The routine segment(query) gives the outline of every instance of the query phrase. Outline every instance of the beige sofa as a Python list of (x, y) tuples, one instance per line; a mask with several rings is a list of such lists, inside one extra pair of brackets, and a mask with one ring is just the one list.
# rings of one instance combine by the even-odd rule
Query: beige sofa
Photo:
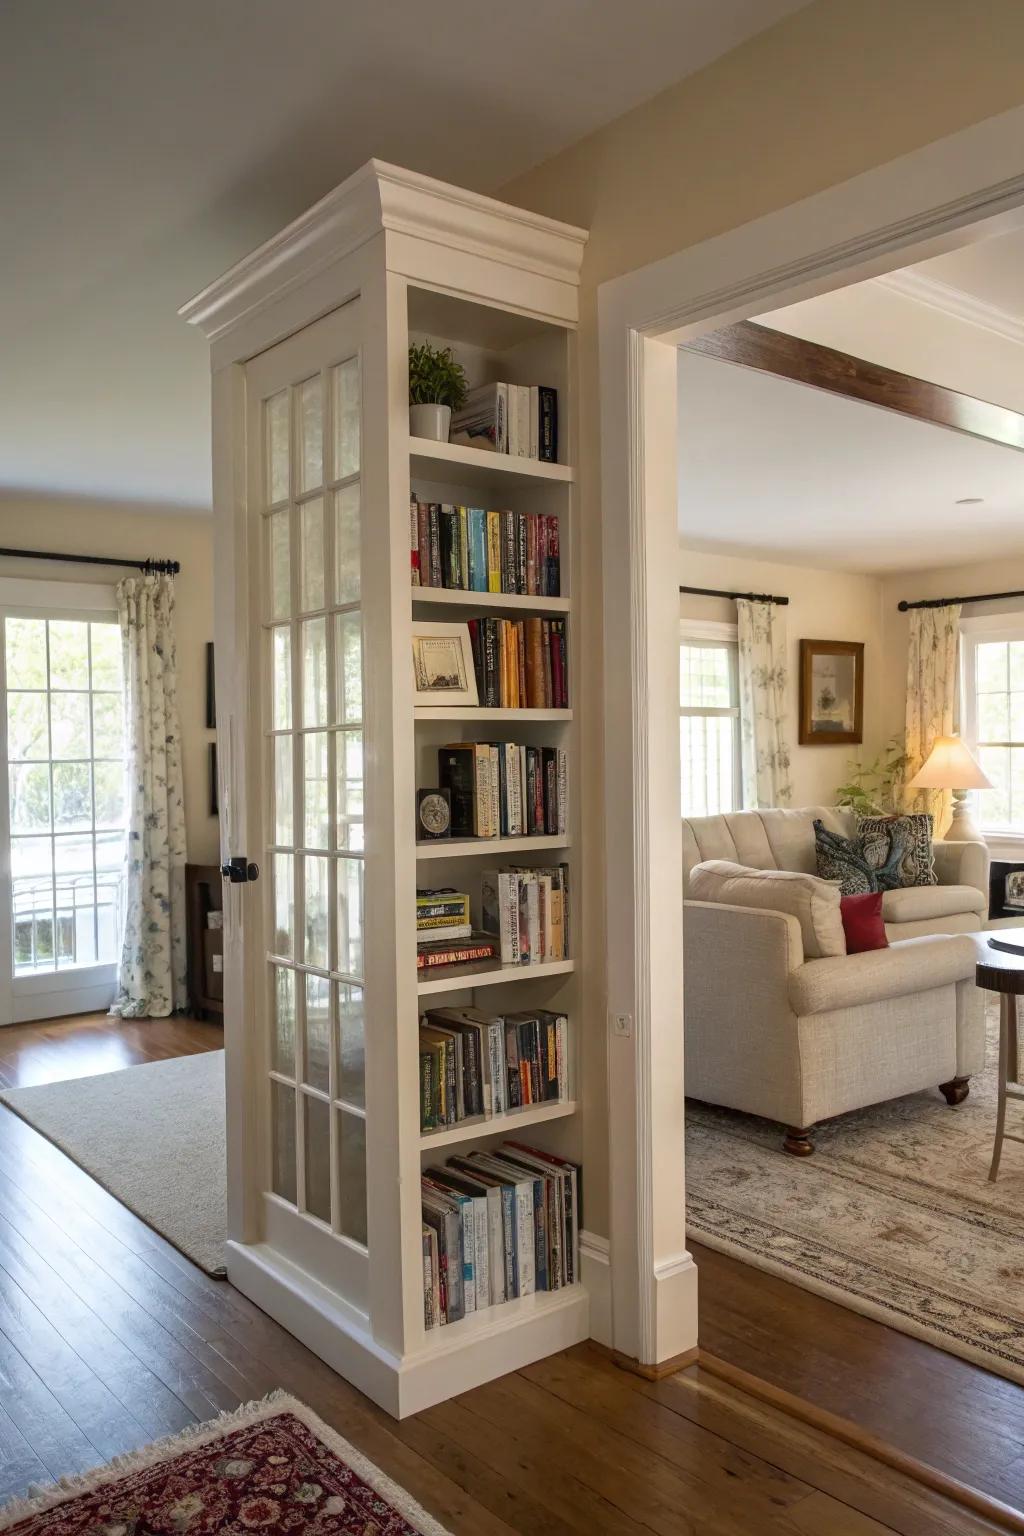
[(988, 904), (988, 852), (981, 843), (935, 843), (937, 885), (885, 892), (883, 910), (890, 948), (858, 954), (806, 959), (800, 921), (790, 913), (688, 899), (689, 876), (696, 865), (717, 859), (755, 869), (780, 869), (816, 874), (813, 819), (844, 836), (854, 832), (856, 816), (830, 807), (765, 811), (683, 820), (684, 878), (684, 1009), (686, 1092), (692, 1097), (779, 1121), (787, 1128), (785, 1149), (801, 1156), (814, 1150), (809, 1130), (818, 1122), (857, 1108), (938, 1085), (951, 1105), (961, 1102), (984, 1059), (983, 998), (974, 985), (975, 943), (968, 935), (984, 928)]

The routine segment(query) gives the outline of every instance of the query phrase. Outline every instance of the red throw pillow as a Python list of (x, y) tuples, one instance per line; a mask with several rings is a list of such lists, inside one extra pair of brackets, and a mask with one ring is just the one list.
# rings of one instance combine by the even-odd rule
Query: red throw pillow
[(888, 947), (888, 941), (882, 916), (883, 892), (874, 892), (841, 897), (841, 916), (846, 939), (847, 953), (851, 954)]

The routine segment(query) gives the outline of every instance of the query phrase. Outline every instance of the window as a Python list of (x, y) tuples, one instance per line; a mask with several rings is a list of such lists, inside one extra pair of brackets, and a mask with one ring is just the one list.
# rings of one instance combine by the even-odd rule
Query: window
[(114, 620), (8, 614), (3, 617), (8, 832), (10, 853), (10, 900), (11, 976), (14, 981), (111, 964), (118, 958), (123, 916), (125, 805), (124, 695), (120, 630)]
[(681, 808), (683, 816), (702, 816), (736, 811), (742, 806), (737, 661), (737, 648), (734, 627), (726, 624), (682, 625), (680, 649), (680, 720)]
[(1009, 625), (1004, 615), (994, 621), (990, 618), (967, 620), (963, 623), (962, 674), (964, 713), (964, 735), (994, 788), (976, 792), (978, 822), (985, 831), (1024, 833), (1024, 617)]

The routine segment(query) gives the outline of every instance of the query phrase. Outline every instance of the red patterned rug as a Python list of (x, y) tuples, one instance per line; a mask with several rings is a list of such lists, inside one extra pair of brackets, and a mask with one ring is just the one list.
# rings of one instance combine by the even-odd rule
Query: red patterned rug
[(161, 1536), (214, 1536), (221, 1532), (298, 1536), (448, 1536), (448, 1532), (371, 1462), (292, 1397), (277, 1395), (130, 1455), (0, 1510), (0, 1528), (14, 1536), (136, 1536), (143, 1532)]

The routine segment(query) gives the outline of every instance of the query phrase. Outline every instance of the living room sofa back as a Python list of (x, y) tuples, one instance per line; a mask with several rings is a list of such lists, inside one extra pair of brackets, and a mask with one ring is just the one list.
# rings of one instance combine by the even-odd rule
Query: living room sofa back
[[(819, 819), (828, 830), (846, 838), (856, 835), (857, 813), (833, 807), (819, 806), (789, 809), (775, 808), (698, 818), (683, 818), (683, 896), (689, 900), (689, 875), (695, 865), (712, 860), (724, 860), (755, 869), (778, 869), (817, 874), (814, 822)], [(962, 933), (980, 931), (985, 925), (988, 909), (989, 854), (982, 843), (936, 841), (933, 846), (937, 884), (886, 891), (883, 897), (883, 916), (890, 941), (938, 933)]]

